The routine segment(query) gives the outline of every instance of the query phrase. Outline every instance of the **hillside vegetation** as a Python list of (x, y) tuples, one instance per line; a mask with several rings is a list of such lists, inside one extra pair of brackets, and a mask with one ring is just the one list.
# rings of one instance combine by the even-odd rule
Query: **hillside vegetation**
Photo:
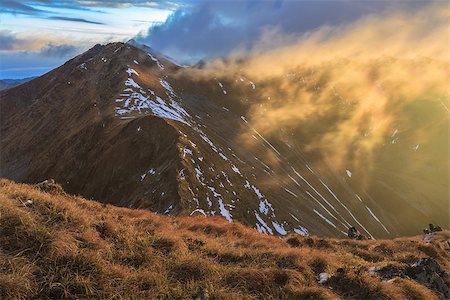
[[(56, 185), (46, 190), (35, 186), (18, 184), (1, 178), (0, 183), (0, 299), (60, 299), (64, 298), (127, 299), (157, 298), (170, 299), (338, 299), (434, 299), (445, 298), (441, 291), (448, 283), (448, 259), (448, 231), (435, 234), (429, 244), (421, 236), (386, 240), (355, 241), (291, 235), (283, 239), (261, 234), (236, 222), (228, 223), (224, 218), (199, 216), (185, 217), (171, 217), (158, 215), (145, 210), (126, 209), (102, 204), (67, 194)], [(442, 271), (433, 273), (432, 281), (410, 272), (412, 265), (423, 258), (430, 258)], [(328, 279), (319, 284), (320, 273), (327, 273)]]

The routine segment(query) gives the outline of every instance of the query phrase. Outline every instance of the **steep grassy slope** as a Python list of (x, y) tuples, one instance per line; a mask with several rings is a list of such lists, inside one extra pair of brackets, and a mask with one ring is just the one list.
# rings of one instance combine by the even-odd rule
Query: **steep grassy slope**
[[(0, 183), (0, 299), (93, 298), (119, 299), (123, 298), (206, 299), (336, 299), (343, 298), (366, 299), (443, 299), (432, 284), (428, 287), (406, 276), (383, 281), (379, 275), (371, 275), (368, 268), (388, 266), (396, 270), (406, 269), (421, 258), (432, 257), (444, 270), (448, 269), (448, 250), (443, 240), (448, 239), (448, 231), (435, 235), (431, 243), (426, 243), (420, 236), (392, 240), (358, 241), (296, 236), (289, 236), (284, 239), (263, 235), (236, 222), (228, 223), (224, 218), (199, 216), (187, 217), (171, 217), (158, 215), (145, 210), (135, 210), (111, 206), (68, 195), (56, 186), (46, 192), (34, 186), (18, 184), (2, 179)], [(319, 274), (325, 272), (332, 276), (323, 284), (318, 284)]]

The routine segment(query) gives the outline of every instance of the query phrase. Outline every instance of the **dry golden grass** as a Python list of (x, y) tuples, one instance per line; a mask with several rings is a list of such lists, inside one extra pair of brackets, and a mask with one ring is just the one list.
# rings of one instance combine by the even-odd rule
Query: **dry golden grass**
[[(134, 210), (110, 206), (68, 195), (57, 189), (44, 192), (33, 186), (17, 184), (1, 178), (0, 183), (0, 299), (60, 299), (64, 298), (127, 299), (157, 298), (170, 299), (374, 299), (437, 299), (444, 296), (411, 279), (397, 278), (389, 283), (368, 272), (370, 266), (388, 266), (405, 267), (423, 257), (434, 257), (446, 271), (449, 267), (447, 247), (441, 241), (448, 239), (448, 232), (439, 233), (432, 244), (427, 244), (418, 237), (373, 241), (359, 241), (293, 236), (282, 239), (261, 234), (238, 223), (229, 223), (222, 218), (197, 216), (193, 217), (166, 217), (142, 210)], [(325, 271), (332, 276), (325, 285), (318, 284), (318, 274)], [(33, 204), (26, 204), (29, 199)]]

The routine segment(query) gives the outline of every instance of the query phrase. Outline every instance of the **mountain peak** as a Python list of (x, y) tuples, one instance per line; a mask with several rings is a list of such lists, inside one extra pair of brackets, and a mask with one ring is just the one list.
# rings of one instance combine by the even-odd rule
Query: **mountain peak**
[(159, 52), (147, 45), (140, 43), (133, 39), (129, 39), (126, 43), (127, 44), (135, 47), (144, 51), (153, 57), (168, 62), (173, 65), (175, 65), (179, 67), (184, 67), (186, 66), (179, 64), (181, 63), (176, 62), (176, 60), (166, 55)]
[(157, 55), (159, 56), (160, 54), (152, 48), (144, 44), (140, 43), (133, 39), (131, 39), (126, 42), (127, 45), (130, 45), (137, 48), (142, 50), (153, 55)]
[(125, 43), (136, 47), (142, 46), (143, 44), (138, 43), (135, 39), (130, 39)]

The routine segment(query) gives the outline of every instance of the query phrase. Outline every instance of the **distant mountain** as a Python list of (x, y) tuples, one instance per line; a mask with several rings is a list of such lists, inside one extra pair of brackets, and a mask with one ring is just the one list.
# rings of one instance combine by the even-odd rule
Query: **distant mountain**
[(0, 79), (0, 90), (4, 90), (21, 84), (27, 82), (31, 80), (36, 77), (27, 77), (29, 78), (17, 79)]
[[(406, 111), (392, 107), (404, 124), (419, 120), (417, 129), (398, 124), (403, 130), (378, 137), (382, 142), (370, 152), (371, 163), (343, 167), (333, 164), (329, 154), (314, 146), (328, 128), (351, 128), (346, 132), (360, 135), (361, 148), (372, 146), (364, 141), (364, 134), (371, 134), (371, 128), (360, 132), (347, 124), (348, 117), (356, 115), (351, 102), (336, 92), (330, 96), (321, 94), (321, 88), (327, 84), (327, 66), (322, 66), (323, 76), (317, 80), (310, 79), (318, 70), (299, 70), (265, 81), (248, 78), (237, 73), (230, 77), (219, 74), (199, 75), (200, 68), (179, 66), (168, 58), (140, 45), (129, 43), (98, 45), (39, 78), (0, 93), (1, 147), (0, 166), (1, 176), (22, 182), (33, 183), (54, 177), (68, 192), (108, 203), (131, 208), (143, 208), (163, 214), (185, 215), (200, 214), (221, 216), (230, 221), (237, 220), (264, 233), (284, 236), (290, 232), (344, 237), (349, 227), (355, 225), (365, 236), (388, 237), (415, 233), (431, 221), (448, 227), (448, 202), (448, 166), (442, 163), (448, 160), (448, 114), (440, 106), (418, 99)], [(306, 106), (282, 113), (277, 111), (289, 98), (287, 86), (303, 91), (324, 108), (317, 115), (286, 124), (272, 124), (267, 116), (277, 114), (281, 118), (310, 108)], [(326, 145), (338, 145), (342, 137), (330, 135)], [(428, 145), (417, 145), (416, 137), (425, 135)], [(347, 155), (355, 161), (365, 157), (356, 151)], [(268, 86), (274, 94), (266, 93)], [(343, 150), (336, 147), (336, 155)]]

